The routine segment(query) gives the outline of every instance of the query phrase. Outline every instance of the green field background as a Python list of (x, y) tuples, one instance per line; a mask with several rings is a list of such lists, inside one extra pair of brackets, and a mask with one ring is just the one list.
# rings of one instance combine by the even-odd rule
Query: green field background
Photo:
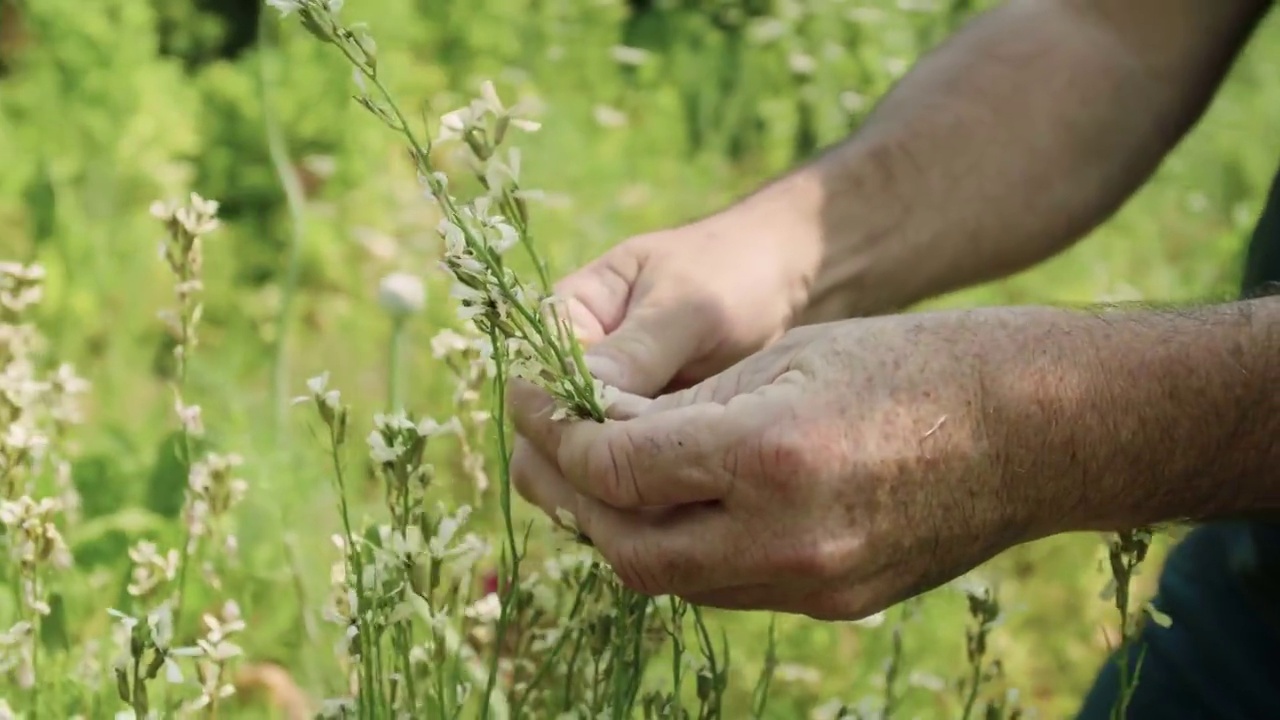
[[(251, 490), (238, 518), (243, 567), (232, 588), (253, 630), (242, 640), (249, 661), (276, 663), (317, 700), (335, 689), (330, 638), (315, 648), (304, 634), (326, 589), (337, 519), (322, 446), (308, 415), (288, 404), (310, 377), (326, 370), (353, 406), (363, 436), (386, 395), (390, 321), (376, 303), (379, 277), (401, 269), (425, 276), (429, 307), (408, 325), (405, 390), (411, 406), (442, 419), (451, 415), (451, 379), (432, 358), (427, 343), (436, 330), (456, 323), (439, 270), (435, 209), (422, 195), (396, 139), (351, 100), (351, 71), (335, 53), (246, 0), (0, 0), (0, 259), (43, 264), (50, 279), (39, 319), (53, 358), (72, 362), (93, 385), (85, 425), (73, 432), (74, 479), (83, 499), (84, 519), (68, 532), (77, 566), (56, 581), (72, 644), (105, 633), (128, 571), (125, 549), (142, 536), (176, 543), (184, 477), (171, 455), (170, 347), (156, 312), (171, 303), (172, 282), (156, 251), (162, 229), (147, 213), (151, 201), (196, 191), (221, 202), (224, 227), (207, 241), (205, 322), (190, 376), (190, 400), (202, 404), (212, 446), (242, 453)], [(505, 98), (524, 101), (544, 127), (517, 140), (524, 154), (524, 185), (547, 193), (532, 211), (537, 234), (558, 275), (632, 234), (664, 227), (713, 211), (849, 133), (912, 62), (987, 3), (800, 0), (347, 0), (344, 16), (368, 22), (378, 40), (381, 67), (397, 95), (433, 118), (466, 102), (489, 77)], [(1036, 269), (929, 302), (930, 306), (1216, 300), (1234, 294), (1245, 241), (1280, 157), (1280, 17), (1260, 30), (1204, 120), (1130, 203), (1083, 242)], [(1102, 537), (1059, 537), (1014, 550), (981, 571), (996, 583), (1007, 614), (991, 642), (1023, 704), (1044, 718), (1067, 717), (1103, 659), (1114, 613), (1098, 595), (1105, 583)], [(964, 673), (965, 600), (945, 587), (924, 597), (907, 620), (897, 607), (876, 627), (780, 617), (777, 625), (778, 671), (768, 717), (808, 718), (829, 702), (879, 697), (895, 633), (902, 637), (904, 717), (954, 717), (957, 693), (936, 687)], [(715, 615), (733, 645), (734, 712), (743, 712), (765, 656), (769, 615)], [(256, 717), (270, 707), (248, 694), (228, 710)], [(289, 204), (280, 168), (299, 181), (303, 204)], [(115, 709), (110, 676), (103, 674), (102, 707)], [(445, 478), (446, 491), (468, 497), (464, 478)], [(1139, 580), (1148, 589), (1158, 569), (1158, 552)], [(13, 599), (3, 592), (0, 626), (8, 621)], [(0, 678), (0, 697), (19, 695)]]

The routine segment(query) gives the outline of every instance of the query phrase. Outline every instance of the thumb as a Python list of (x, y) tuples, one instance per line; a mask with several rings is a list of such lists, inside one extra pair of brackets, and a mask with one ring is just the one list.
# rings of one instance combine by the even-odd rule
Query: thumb
[(589, 347), (584, 357), (593, 375), (606, 384), (636, 395), (652, 397), (666, 387), (678, 373), (696, 359), (712, 330), (704, 313), (691, 312), (688, 308), (673, 306), (658, 307), (641, 305), (628, 313), (617, 329)]

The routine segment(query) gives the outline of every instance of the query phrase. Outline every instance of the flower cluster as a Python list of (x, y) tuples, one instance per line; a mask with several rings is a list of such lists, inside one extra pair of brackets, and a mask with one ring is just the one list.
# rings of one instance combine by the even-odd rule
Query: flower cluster
[(161, 255), (177, 279), (174, 290), (178, 304), (177, 312), (166, 312), (161, 315), (173, 338), (179, 378), (185, 377), (186, 365), (190, 355), (197, 343), (196, 329), (202, 312), (199, 296), (203, 289), (202, 273), (203, 265), (203, 238), (221, 227), (218, 217), (219, 203), (192, 192), (187, 205), (158, 201), (152, 204), (151, 214), (163, 223), (167, 236), (160, 248)]
[(190, 466), (184, 516), (188, 528), (190, 540), (194, 542), (213, 534), (227, 552), (234, 552), (236, 545), (235, 535), (223, 529), (229, 518), (231, 510), (246, 496), (248, 483), (237, 475), (238, 469), (244, 462), (239, 454), (220, 454), (211, 452)]
[(198, 639), (195, 648), (183, 652), (194, 658), (197, 679), (200, 691), (197, 697), (185, 706), (189, 712), (206, 710), (210, 717), (216, 717), (218, 702), (235, 694), (235, 686), (227, 681), (230, 664), (242, 655), (243, 651), (231, 638), (244, 630), (246, 626), (241, 616), (239, 606), (233, 601), (226, 601), (217, 616), (207, 613), (202, 616), (205, 632), (204, 636)]
[[(41, 265), (0, 262), (0, 551), (8, 562), (0, 565), (0, 580), (11, 581), (18, 601), (15, 618), (3, 618), (0, 629), (0, 674), (12, 677), (19, 688), (36, 688), (42, 681), (37, 675), (42, 623), (52, 612), (49, 585), (56, 573), (70, 569), (73, 557), (58, 523), (77, 522), (81, 498), (72, 482), (70, 462), (63, 456), (63, 444), (70, 428), (83, 420), (80, 401), (90, 385), (68, 364), (51, 363), (44, 357), (45, 341), (34, 320), (44, 296), (46, 272)], [(36, 487), (51, 479), (53, 496), (42, 496)]]
[[(566, 312), (551, 291), (547, 271), (532, 241), (528, 203), (539, 194), (520, 189), (521, 154), (500, 147), (512, 128), (533, 132), (539, 127), (519, 106), (506, 105), (491, 82), (482, 83), (480, 97), (442, 116), (434, 142), (423, 141), (381, 81), (374, 44), (364, 27), (343, 25), (333, 4), (314, 0), (271, 2), (286, 15), (296, 14), (315, 38), (338, 48), (354, 67), (358, 102), (405, 140), (425, 191), (442, 212), (437, 229), (444, 246), (440, 264), (449, 281), (465, 333), (439, 335), (433, 349), (438, 358), (452, 355), (460, 398), (478, 401), (478, 381), (490, 377), (496, 390), (495, 407), (501, 408), (508, 380), (514, 376), (541, 387), (557, 402), (554, 417), (604, 421), (611, 394), (590, 372)], [(693, 615), (702, 660), (677, 662), (677, 668), (690, 668), (699, 689), (700, 717), (718, 717), (727, 674), (698, 610), (676, 600), (665, 623), (650, 599), (627, 590), (605, 566), (588, 554), (568, 592), (572, 602), (519, 571), (526, 552), (512, 518), (509, 466), (500, 462), (501, 508), (507, 536), (502, 552), (505, 580), (467, 604), (457, 621), (472, 624), (471, 641), (491, 653), (478, 713), (486, 717), (507, 691), (515, 715), (524, 707), (572, 707), (570, 696), (587, 703), (589, 716), (629, 714), (639, 701), (639, 666), (662, 639), (682, 637), (686, 615)], [(443, 541), (457, 533), (444, 515), (422, 510), (431, 471), (421, 460), (427, 430), (408, 416), (382, 416), (369, 440), (371, 458), (385, 488), (392, 523), (378, 532), (375, 553), (360, 550), (343, 501), (345, 583), (337, 582), (330, 617), (349, 624), (347, 640), (365, 668), (353, 680), (357, 709), (379, 708), (405, 684), (412, 698), (415, 675), (413, 627), (402, 622), (413, 615), (426, 620), (436, 652), (449, 639), (438, 592), (461, 594), (463, 586), (443, 583)], [(454, 142), (469, 150), (471, 168), (484, 192), (468, 200), (452, 195), (449, 177), (433, 165), (432, 149)], [(329, 431), (340, 494), (345, 486), (337, 449), (346, 436), (347, 410), (318, 378), (310, 395)], [(379, 648), (372, 638), (389, 637), (396, 681), (388, 686), (369, 666)], [(672, 693), (646, 696), (643, 707), (676, 707), (683, 669), (677, 670)], [(535, 286), (522, 280), (511, 252), (519, 245), (527, 254), (539, 281)], [(447, 715), (457, 711), (461, 690), (446, 700), (436, 687), (426, 693)], [(500, 456), (507, 455), (505, 420), (500, 411), (490, 427), (496, 428)], [(528, 661), (533, 646), (549, 651), (542, 670)], [(476, 453), (472, 474), (480, 475), (480, 453)], [(563, 705), (543, 693), (561, 693)]]
[(43, 298), (45, 271), (41, 266), (0, 261), (0, 499), (14, 499), (30, 491), (29, 478), (45, 467), (52, 467), (64, 510), (73, 514), (79, 505), (79, 498), (69, 480), (70, 467), (54, 450), (59, 440), (71, 426), (83, 421), (80, 400), (90, 385), (77, 375), (71, 365), (64, 363), (45, 374), (40, 367), (44, 340), (31, 318)]
[(22, 599), (30, 610), (40, 615), (49, 615), (50, 609), (45, 598), (41, 580), (45, 568), (67, 569), (71, 564), (71, 554), (54, 521), (61, 508), (61, 503), (55, 498), (46, 498), (36, 501), (28, 496), (23, 496), (15, 501), (0, 501), (0, 527), (4, 528), (11, 561), (17, 566), (22, 585)]
[(484, 408), (482, 390), (494, 377), (491, 347), (487, 339), (472, 332), (465, 336), (453, 330), (447, 329), (435, 334), (430, 343), (433, 357), (449, 368), (454, 377), (455, 385), (451, 400), (461, 430), (458, 434), (459, 452), (459, 475), (468, 478), (474, 485), (476, 498), (483, 496), (490, 484), (485, 455), (480, 446), (492, 414)]
[[(368, 458), (382, 487), (389, 522), (362, 529), (353, 526), (346, 500), (347, 487), (340, 451), (346, 442), (350, 411), (325, 374), (308, 380), (309, 395), (297, 400), (312, 402), (329, 433), (343, 533), (332, 538), (342, 558), (330, 568), (330, 593), (322, 612), (324, 619), (342, 628), (339, 651), (346, 658), (354, 698), (338, 698), (328, 703), (325, 716), (342, 717), (347, 705), (370, 706), (414, 714), (424, 698), (415, 685), (418, 676), (432, 672), (428, 659), (457, 654), (461, 649), (448, 609), (468, 584), (467, 578), (489, 547), (475, 534), (462, 532), (473, 511), (464, 505), (451, 512), (440, 502), (429, 512), (427, 500), (435, 469), (425, 460), (430, 439), (459, 433), (457, 419), (441, 423), (429, 418), (416, 418), (405, 412), (377, 415), (366, 439)], [(443, 707), (471, 693), (471, 681), (450, 685), (453, 700), (446, 701), (439, 686), (426, 684), (427, 698)], [(385, 661), (392, 669), (387, 676), (378, 671)], [(418, 634), (424, 628), (428, 634), (424, 641)]]
[(158, 678), (163, 670), (166, 682), (174, 684), (182, 682), (182, 672), (175, 659), (183, 653), (171, 647), (173, 636), (173, 615), (169, 604), (163, 604), (144, 618), (143, 620), (111, 608), (108, 613), (117, 619), (124, 648), (112, 665), (118, 697), (131, 708), (136, 718), (147, 718), (152, 710), (148, 683)]

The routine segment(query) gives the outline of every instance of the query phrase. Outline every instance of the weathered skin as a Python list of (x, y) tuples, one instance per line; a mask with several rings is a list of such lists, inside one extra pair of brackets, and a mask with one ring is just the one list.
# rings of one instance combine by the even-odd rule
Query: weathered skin
[(949, 579), (1014, 544), (1068, 530), (1129, 528), (1157, 521), (1259, 513), (1280, 507), (1280, 362), (1280, 306), (1271, 298), (1175, 311), (1136, 308), (1102, 314), (1037, 308), (1009, 308), (854, 319), (898, 310), (924, 298), (1022, 269), (1062, 250), (1115, 211), (1194, 124), (1268, 4), (1262, 0), (1022, 0), (987, 13), (921, 62), (890, 94), (854, 137), (732, 207), (688, 225), (628, 239), (560, 283), (599, 378), (628, 392), (609, 423), (552, 423), (546, 398), (524, 385), (511, 394), (519, 437), (512, 471), (520, 493), (549, 512), (568, 509), (628, 584), (646, 593), (675, 593), (708, 605), (789, 611), (830, 618), (858, 618)]

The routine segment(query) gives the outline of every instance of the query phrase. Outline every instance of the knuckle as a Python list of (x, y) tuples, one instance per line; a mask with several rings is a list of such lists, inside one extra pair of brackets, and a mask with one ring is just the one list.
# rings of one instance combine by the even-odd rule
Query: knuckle
[(852, 543), (839, 540), (819, 540), (802, 545), (785, 560), (783, 570), (789, 574), (820, 581), (832, 581), (840, 579), (849, 573), (851, 567), (856, 561), (855, 551)]
[(803, 482), (823, 472), (816, 452), (813, 437), (790, 425), (784, 425), (767, 431), (760, 439), (758, 445), (759, 463), (763, 476), (785, 487), (807, 484)]
[(606, 436), (603, 442), (593, 445), (589, 452), (586, 471), (588, 482), (593, 492), (599, 499), (607, 504), (622, 508), (633, 507), (640, 504), (637, 480), (632, 466), (629, 460), (632, 450), (631, 440), (625, 433), (617, 432)]

